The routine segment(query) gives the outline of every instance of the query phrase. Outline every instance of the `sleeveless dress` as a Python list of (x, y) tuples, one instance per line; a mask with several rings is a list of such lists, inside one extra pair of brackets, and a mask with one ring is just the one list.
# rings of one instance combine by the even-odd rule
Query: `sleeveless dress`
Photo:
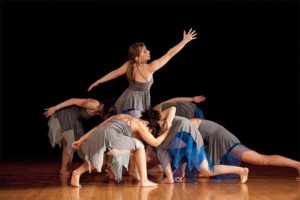
[[(202, 119), (199, 127), (198, 128), (203, 138), (205, 145), (207, 154), (212, 161), (214, 165), (218, 164), (239, 166), (241, 165), (242, 155), (245, 151), (249, 151), (250, 149), (240, 143), (239, 139), (234, 135), (222, 126), (214, 122), (208, 120)], [(232, 178), (239, 177), (236, 175), (221, 175), (217, 176), (212, 177), (214, 178)]]
[[(49, 128), (48, 135), (51, 145), (54, 148), (57, 144), (60, 148), (62, 145), (62, 141), (64, 138), (67, 144), (67, 151), (70, 156), (70, 164), (73, 158), (74, 150), (72, 147), (72, 143), (76, 140), (78, 140), (85, 133), (81, 122), (88, 119), (93, 116), (89, 114), (85, 108), (83, 108), (75, 106), (69, 106), (71, 107), (64, 108), (58, 111), (49, 119), (48, 124)], [(78, 152), (79, 154), (80, 156), (80, 152)]]
[(101, 172), (103, 164), (104, 155), (108, 150), (116, 149), (117, 151), (108, 161), (108, 165), (112, 167), (112, 170), (116, 181), (119, 182), (122, 180), (122, 169), (123, 165), (128, 170), (128, 166), (130, 154), (130, 150), (134, 150), (136, 149), (143, 148), (143, 145), (138, 139), (131, 137), (131, 130), (127, 123), (120, 119), (112, 119), (104, 125), (95, 130), (87, 140), (82, 144), (81, 149), (85, 156), (85, 160), (89, 163), (89, 167), (91, 170), (90, 163), (92, 163), (98, 172)]
[(162, 106), (162, 111), (163, 111), (168, 108), (173, 106), (176, 107), (176, 115), (179, 116), (185, 117), (189, 119), (192, 118), (198, 118), (203, 119), (204, 117), (204, 115), (202, 111), (195, 103), (189, 102), (172, 102), (168, 103), (164, 103)]
[(162, 166), (165, 169), (168, 163), (171, 162), (171, 166), (173, 171), (180, 168), (181, 165), (185, 162), (187, 163), (186, 174), (195, 171), (198, 173), (200, 172), (200, 166), (205, 158), (208, 162), (211, 170), (213, 168), (208, 159), (205, 152), (203, 140), (201, 135), (199, 131), (195, 125), (188, 119), (180, 116), (175, 116), (171, 127), (167, 137), (162, 144), (157, 147), (157, 155)]
[(117, 113), (129, 114), (127, 113), (130, 111), (135, 110), (139, 111), (139, 113), (137, 117), (138, 118), (140, 117), (142, 112), (151, 107), (151, 101), (150, 90), (153, 83), (153, 76), (150, 81), (144, 82), (129, 81), (129, 86), (117, 100), (115, 104), (116, 109)]
[(222, 126), (214, 122), (208, 120), (202, 119), (199, 127), (198, 128), (202, 135), (204, 142), (207, 147), (207, 153), (211, 159), (214, 164), (224, 164), (231, 165), (240, 166), (242, 153), (250, 149), (241, 144), (238, 138)]

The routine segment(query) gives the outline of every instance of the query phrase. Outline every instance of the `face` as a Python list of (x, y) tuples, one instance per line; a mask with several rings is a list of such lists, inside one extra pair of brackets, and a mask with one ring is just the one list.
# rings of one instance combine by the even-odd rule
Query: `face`
[(139, 63), (146, 62), (149, 60), (150, 60), (150, 51), (144, 46), (142, 49), (141, 53), (138, 58)]

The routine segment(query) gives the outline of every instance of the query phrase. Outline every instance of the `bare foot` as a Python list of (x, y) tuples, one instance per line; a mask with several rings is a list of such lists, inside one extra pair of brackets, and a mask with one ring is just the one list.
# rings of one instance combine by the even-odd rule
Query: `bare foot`
[(71, 185), (75, 187), (81, 187), (80, 183), (79, 185), (80, 174), (76, 173), (76, 170), (74, 170), (72, 174), (71, 181)]
[(178, 176), (180, 177), (177, 177), (173, 180), (178, 183), (183, 183), (185, 178), (182, 176)]
[(241, 183), (245, 183), (247, 181), (248, 177), (249, 169), (247, 168), (243, 168), (242, 173), (240, 175), (240, 181)]
[(149, 180), (144, 180), (146, 181), (142, 181), (140, 185), (142, 187), (154, 187), (158, 186), (158, 184), (153, 182)]
[(160, 183), (167, 184), (173, 184), (174, 182), (173, 178), (168, 178), (166, 177), (160, 181)]
[(109, 180), (115, 180), (113, 172), (110, 170), (110, 168), (106, 169), (105, 172), (107, 172), (107, 173)]
[(200, 173), (198, 173), (197, 176), (198, 178), (202, 178), (206, 177), (206, 176)]

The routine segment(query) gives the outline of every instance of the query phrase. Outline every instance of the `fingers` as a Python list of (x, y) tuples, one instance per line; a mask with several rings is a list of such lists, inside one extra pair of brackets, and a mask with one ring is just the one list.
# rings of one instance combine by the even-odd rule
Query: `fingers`
[(49, 108), (45, 109), (44, 116), (47, 117), (49, 116), (49, 109), (47, 109)]
[(89, 91), (87, 92), (91, 91), (94, 86), (90, 86), (87, 91)]
[(187, 34), (185, 30), (184, 32), (184, 36), (188, 36), (192, 38), (190, 39), (196, 39), (197, 37), (196, 38), (197, 33), (195, 29), (194, 31), (191, 27), (188, 32)]

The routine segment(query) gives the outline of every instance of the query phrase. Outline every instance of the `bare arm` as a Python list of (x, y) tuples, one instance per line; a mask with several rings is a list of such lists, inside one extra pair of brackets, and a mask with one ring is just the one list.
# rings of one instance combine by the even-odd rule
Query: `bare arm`
[(138, 133), (139, 135), (145, 142), (151, 146), (156, 147), (160, 145), (166, 138), (168, 134), (169, 130), (164, 131), (162, 134), (155, 138), (151, 133), (147, 127), (143, 124), (139, 123), (137, 123), (138, 129), (139, 130)]
[(161, 117), (160, 121), (166, 121), (166, 122), (168, 126), (168, 127), (165, 129), (170, 128), (171, 125), (176, 113), (176, 107), (172, 106), (161, 112)]
[(99, 79), (89, 86), (88, 91), (90, 91), (95, 87), (102, 83), (109, 81), (118, 77), (125, 74), (127, 72), (128, 64), (129, 61), (126, 61), (123, 65), (116, 69), (108, 73)]
[(80, 149), (79, 148), (83, 142), (87, 140), (90, 136), (90, 135), (94, 133), (95, 130), (99, 128), (99, 127), (104, 125), (113, 118), (113, 116), (109, 118), (102, 122), (98, 125), (93, 128), (85, 134), (79, 139), (76, 141), (72, 143), (72, 148), (76, 149)]
[(134, 119), (136, 122), (138, 127), (137, 129), (139, 130), (138, 133), (141, 138), (148, 144), (154, 147), (156, 147), (160, 145), (165, 139), (167, 136), (176, 112), (176, 108), (175, 107), (171, 107), (166, 110), (167, 111), (162, 112), (161, 119), (165, 120), (165, 121), (167, 125), (159, 136), (155, 138), (146, 126), (147, 125), (142, 124), (138, 119)]
[(97, 109), (98, 105), (99, 107), (99, 103), (97, 100), (91, 99), (72, 98), (71, 98), (52, 107), (48, 108), (45, 109), (44, 115), (47, 117), (51, 116), (52, 115), (57, 111), (63, 108), (68, 107), (74, 105), (85, 108), (90, 109)]
[(189, 42), (192, 40), (196, 39), (196, 35), (197, 35), (196, 31), (192, 29), (190, 29), (187, 34), (185, 30), (183, 34), (183, 39), (176, 45), (170, 49), (169, 48), (168, 52), (158, 59), (155, 60), (149, 64), (150, 66), (149, 68), (153, 73), (162, 67), (174, 56)]
[(169, 99), (158, 104), (153, 107), (156, 110), (161, 110), (161, 109), (163, 105), (163, 104), (167, 103), (180, 102), (192, 102), (199, 103), (205, 101), (205, 97), (202, 95), (198, 96), (190, 97), (178, 97)]

